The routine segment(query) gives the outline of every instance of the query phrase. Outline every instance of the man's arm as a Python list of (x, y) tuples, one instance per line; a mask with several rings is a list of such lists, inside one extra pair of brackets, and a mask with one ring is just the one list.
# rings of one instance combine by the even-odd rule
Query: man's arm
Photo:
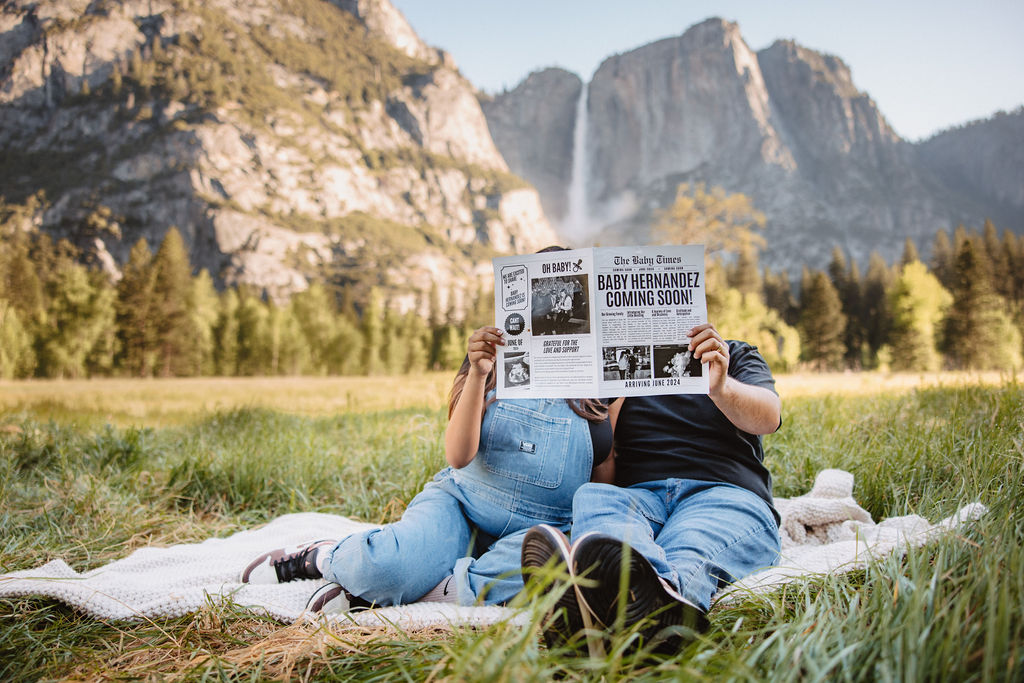
[(715, 393), (709, 393), (709, 397), (728, 419), (738, 428), (751, 434), (762, 435), (775, 432), (781, 424), (781, 401), (775, 393), (763, 387), (745, 384), (731, 377), (727, 377), (721, 390)]
[(775, 432), (781, 424), (781, 401), (777, 395), (767, 388), (745, 384), (728, 375), (729, 359), (728, 345), (711, 323), (694, 327), (690, 332), (690, 349), (697, 358), (708, 363), (709, 375), (709, 397), (728, 419), (738, 428), (751, 434), (762, 435)]

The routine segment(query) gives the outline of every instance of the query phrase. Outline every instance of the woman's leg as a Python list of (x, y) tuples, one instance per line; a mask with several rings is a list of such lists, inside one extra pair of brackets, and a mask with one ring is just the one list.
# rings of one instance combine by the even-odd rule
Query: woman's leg
[(523, 588), (523, 582), (521, 558), (523, 537), (529, 529), (522, 529), (499, 539), (489, 546), (487, 550), (477, 558), (463, 558), (457, 561), (454, 574), (459, 604), (473, 604), (479, 601), (485, 604), (504, 604), (516, 596)]
[(352, 535), (338, 544), (329, 556), (325, 565), (324, 578), (339, 584), (354, 595), (380, 605), (406, 604), (417, 600), (452, 572), (457, 560), (469, 554), (472, 542), (471, 529), (459, 502), (441, 487), (430, 482), (412, 501), (399, 521), (380, 528)]

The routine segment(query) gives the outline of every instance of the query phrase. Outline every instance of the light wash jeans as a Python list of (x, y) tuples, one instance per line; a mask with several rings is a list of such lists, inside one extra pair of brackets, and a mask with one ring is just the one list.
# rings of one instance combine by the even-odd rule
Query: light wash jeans
[(642, 483), (625, 488), (589, 482), (579, 489), (574, 500), (573, 539), (593, 530), (625, 542), (649, 560), (659, 575), (679, 591), (684, 597), (705, 610), (709, 609), (712, 596), (722, 587), (755, 571), (776, 564), (780, 551), (780, 538), (774, 515), (766, 502), (754, 493), (734, 485), (685, 479), (670, 479)]
[(524, 533), (531, 527), (544, 522), (568, 531), (571, 520), (573, 493), (591, 477), (593, 454), (589, 425), (561, 399), (500, 400), (487, 407), (482, 425), (480, 449), (472, 462), (462, 469), (445, 468), (413, 499), (398, 522), (345, 538), (330, 552), (324, 576), (360, 598), (382, 605), (403, 604), (417, 600), (450, 574), (454, 574), (457, 601), (462, 604), (507, 602), (523, 588), (519, 553)]

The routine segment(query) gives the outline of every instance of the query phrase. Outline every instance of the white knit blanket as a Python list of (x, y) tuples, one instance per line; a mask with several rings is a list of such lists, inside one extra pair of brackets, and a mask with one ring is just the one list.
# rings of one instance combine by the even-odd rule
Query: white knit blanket
[[(0, 597), (37, 595), (54, 598), (97, 618), (132, 621), (181, 616), (223, 599), (287, 622), (311, 616), (302, 612), (309, 596), (321, 582), (301, 581), (277, 585), (239, 584), (238, 573), (254, 557), (268, 549), (325, 538), (336, 538), (373, 526), (340, 516), (315, 513), (283, 515), (263, 527), (193, 544), (141, 548), (125, 558), (80, 574), (62, 560), (54, 560), (37, 568), (0, 576)], [(783, 554), (778, 565), (745, 578), (730, 590), (764, 591), (799, 578), (862, 568), (870, 560), (919, 545), (984, 513), (981, 504), (966, 505), (955, 515), (933, 526), (918, 516), (891, 518), (877, 525), (852, 498), (853, 475), (837, 470), (824, 470), (809, 493), (794, 499), (775, 499), (782, 519)], [(409, 630), (457, 625), (484, 625), (507, 619), (523, 624), (528, 616), (503, 607), (466, 607), (437, 603), (418, 603), (352, 613), (334, 618), (361, 627), (386, 625)]]
[(841, 573), (865, 568), (867, 564), (896, 552), (903, 554), (907, 549), (921, 546), (940, 535), (956, 529), (978, 518), (987, 511), (981, 503), (971, 503), (962, 507), (953, 515), (934, 524), (917, 515), (891, 517), (876, 524), (868, 513), (852, 498), (854, 475), (841, 470), (827, 469), (819, 473), (810, 492), (796, 498), (775, 498), (774, 503), (781, 516), (780, 533), (783, 550), (776, 565), (753, 574), (733, 584), (718, 594), (717, 599), (733, 599), (745, 592), (767, 592), (796, 579)]

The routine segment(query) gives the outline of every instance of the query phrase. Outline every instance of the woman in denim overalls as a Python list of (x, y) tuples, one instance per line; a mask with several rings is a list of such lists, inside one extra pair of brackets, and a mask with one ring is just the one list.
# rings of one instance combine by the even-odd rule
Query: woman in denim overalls
[(572, 495), (587, 480), (610, 480), (611, 457), (593, 470), (595, 440), (605, 457), (612, 441), (605, 408), (597, 402), (556, 399), (494, 400), (496, 344), (504, 344), (500, 328), (482, 327), (470, 336), (467, 356), (452, 388), (445, 442), (448, 467), (440, 472), (414, 497), (399, 522), (334, 541), (321, 541), (298, 548), (274, 550), (255, 559), (242, 574), (243, 582), (273, 583), (321, 576), (333, 583), (319, 589), (310, 602), (310, 610), (343, 609), (362, 604), (390, 605), (410, 603), (425, 597), (462, 603), (506, 603), (523, 588), (520, 555), (523, 536), (530, 527), (544, 523), (567, 531), (572, 517)]

